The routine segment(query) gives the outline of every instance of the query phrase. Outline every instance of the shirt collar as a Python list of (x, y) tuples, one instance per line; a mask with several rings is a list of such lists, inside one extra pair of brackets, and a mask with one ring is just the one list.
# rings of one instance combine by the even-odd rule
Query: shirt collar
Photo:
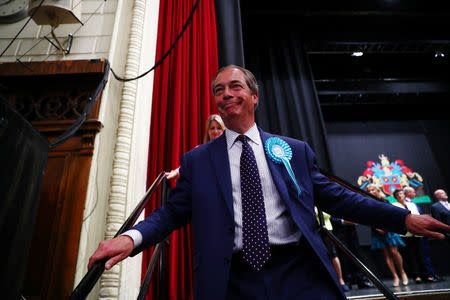
[[(261, 138), (256, 123), (254, 123), (254, 124), (248, 131), (244, 133), (245, 136), (249, 138), (249, 140), (258, 145), (261, 143)], [(236, 139), (240, 134), (232, 130), (227, 128), (225, 131), (225, 133), (227, 144), (227, 149), (230, 149), (234, 144), (236, 140)]]

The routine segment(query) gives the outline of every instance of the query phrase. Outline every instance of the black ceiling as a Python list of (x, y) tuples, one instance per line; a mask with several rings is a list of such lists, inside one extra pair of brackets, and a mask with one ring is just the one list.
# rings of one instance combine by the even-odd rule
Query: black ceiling
[(424, 1), (412, 0), (395, 0), (331, 1), (327, 0), (307, 1), (269, 1), (265, 0), (257, 1), (241, 0), (241, 9), (245, 25), (264, 29), (266, 27), (284, 30), (288, 27), (296, 27), (303, 34), (305, 39), (312, 40), (351, 42), (356, 41), (366, 42), (375, 41), (408, 41), (412, 40), (433, 41), (449, 41), (448, 31), (450, 27), (450, 11), (446, 7), (446, 2), (433, 0)]
[[(241, 8), (244, 43), (244, 48), (253, 40), (262, 38), (266, 35), (287, 36), (292, 37), (293, 32), (303, 43), (308, 54), (322, 106), (368, 104), (381, 104), (392, 103), (396, 105), (403, 105), (407, 103), (418, 106), (429, 103), (432, 97), (441, 105), (446, 99), (450, 99), (450, 12), (445, 1), (429, 0), (425, 1), (413, 0), (313, 1), (257, 1), (241, 0)], [(364, 55), (360, 57), (351, 57), (353, 51), (363, 51)], [(436, 54), (441, 52), (445, 57)]]

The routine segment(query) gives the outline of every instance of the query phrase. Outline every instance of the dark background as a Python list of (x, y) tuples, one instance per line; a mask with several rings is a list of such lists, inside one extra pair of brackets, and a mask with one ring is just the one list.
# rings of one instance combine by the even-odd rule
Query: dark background
[[(378, 155), (385, 154), (391, 162), (399, 158), (411, 169), (423, 176), (426, 194), (434, 201), (433, 190), (443, 187), (448, 193), (450, 185), (450, 134), (450, 122), (448, 104), (450, 100), (450, 33), (450, 13), (444, 1), (373, 1), (241, 1), (243, 42), (246, 67), (262, 69), (271, 60), (283, 59), (282, 49), (284, 44), (295, 40), (302, 45), (311, 68), (313, 85), (323, 119), (326, 143), (328, 147), (329, 167), (336, 175), (354, 184), (365, 169), (367, 160), (379, 162)], [(358, 231), (366, 262), (379, 274), (390, 276), (381, 253), (377, 254), (370, 251), (370, 228), (359, 226)], [(433, 264), (439, 275), (450, 274), (450, 262), (447, 246), (437, 241), (430, 241), (432, 256), (441, 258)], [(283, 67), (287, 79), (289, 66), (282, 66), (279, 78), (283, 79)], [(268, 57), (254, 57), (265, 51), (261, 47), (267, 47)], [(363, 51), (364, 55), (360, 57), (350, 56), (355, 51)], [(421, 205), (423, 211), (428, 214), (430, 205)], [(273, 131), (283, 131), (282, 127), (270, 126)], [(273, 99), (261, 99), (268, 102)]]

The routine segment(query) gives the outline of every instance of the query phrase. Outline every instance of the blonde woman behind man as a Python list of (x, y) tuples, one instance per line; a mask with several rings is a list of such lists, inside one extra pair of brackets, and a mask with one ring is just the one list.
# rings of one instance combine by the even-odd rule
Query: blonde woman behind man
[[(223, 133), (226, 128), (220, 115), (215, 114), (211, 114), (206, 121), (205, 132), (203, 139), (203, 143), (209, 142), (210, 141), (218, 137)], [(176, 169), (171, 171), (167, 174), (167, 179), (178, 179), (180, 175), (179, 174), (179, 168)]]

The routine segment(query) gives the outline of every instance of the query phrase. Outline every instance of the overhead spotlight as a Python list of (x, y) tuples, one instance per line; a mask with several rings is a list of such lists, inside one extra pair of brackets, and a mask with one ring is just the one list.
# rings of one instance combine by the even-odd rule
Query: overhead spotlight
[(434, 58), (439, 58), (437, 57), (441, 58), (445, 57), (444, 53), (443, 53), (440, 51), (436, 51), (434, 56), (436, 57)]
[(351, 56), (356, 57), (364, 56), (362, 55), (365, 54), (361, 51), (356, 51), (352, 53)]

